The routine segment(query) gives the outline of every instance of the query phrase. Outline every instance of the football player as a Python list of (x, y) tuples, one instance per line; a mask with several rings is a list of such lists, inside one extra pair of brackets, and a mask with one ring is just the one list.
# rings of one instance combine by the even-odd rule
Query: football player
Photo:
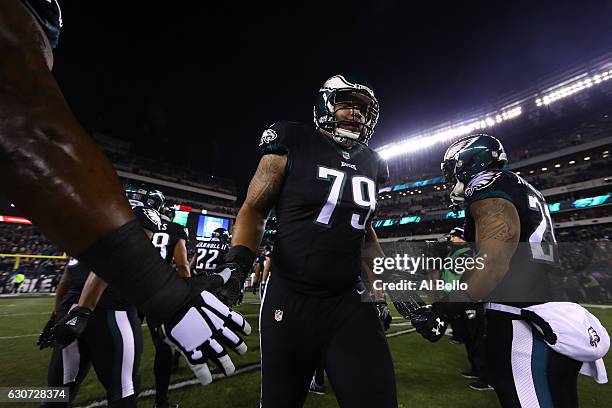
[(233, 232), (232, 246), (220, 270), (230, 270), (236, 279), (222, 288), (228, 296), (235, 296), (253, 262), (271, 209), (275, 207), (279, 225), (271, 260), (270, 273), (261, 306), (260, 321), (262, 372), (261, 407), (300, 407), (304, 403), (317, 360), (322, 358), (340, 406), (353, 407), (364, 406), (397, 407), (394, 372), (388, 345), (374, 303), (361, 301), (360, 282), (363, 243), (377, 241), (371, 222), (376, 208), (377, 186), (387, 178), (388, 170), (385, 162), (367, 145), (379, 117), (379, 106), (371, 88), (342, 75), (336, 75), (327, 80), (319, 91), (314, 108), (314, 126), (291, 122), (277, 122), (264, 132), (259, 145), (262, 155), (256, 172), (250, 183), (246, 199), (239, 212)]
[[(46, 407), (69, 407), (76, 397), (81, 384), (92, 365), (100, 382), (106, 392), (109, 407), (135, 407), (140, 385), (139, 363), (143, 348), (142, 329), (136, 308), (109, 287), (99, 293), (92, 287), (92, 281), (87, 279), (91, 271), (76, 259), (71, 258), (66, 267), (56, 294), (54, 312), (43, 333), (52, 327), (50, 335), (40, 336), (39, 345), (43, 348), (52, 344), (53, 350), (48, 371), (48, 387), (68, 387), (69, 402), (42, 403)], [(95, 308), (90, 306), (91, 296), (95, 297)]]
[[(227, 274), (183, 280), (159, 257), (130, 209), (113, 166), (82, 128), (71, 112), (50, 70), (53, 65), (53, 48), (57, 45), (62, 25), (62, 15), (56, 0), (6, 0), (0, 8), (0, 47), (2, 54), (0, 61), (0, 76), (7, 85), (0, 94), (0, 194), (16, 205), (51, 241), (86, 265), (129, 301), (145, 313), (150, 320), (159, 324), (169, 340), (186, 355), (191, 364), (204, 364), (208, 358), (224, 365), (224, 373), (233, 372), (234, 366), (221, 343), (241, 353), (246, 352), (246, 344), (237, 337), (226, 338), (227, 331), (219, 331), (219, 325), (245, 333), (251, 329), (241, 316), (221, 304), (208, 290), (228, 283)], [(204, 309), (218, 311), (221, 321), (213, 321), (204, 316)]]
[(539, 332), (521, 318), (521, 308), (545, 304), (552, 299), (550, 276), (555, 270), (558, 259), (555, 236), (547, 204), (542, 194), (521, 177), (506, 168), (507, 156), (499, 140), (486, 134), (476, 134), (453, 143), (446, 151), (442, 168), (447, 182), (453, 186), (450, 196), (453, 204), (465, 208), (465, 239), (474, 243), (476, 254), (483, 261), (483, 267), (466, 268), (461, 281), (468, 284), (467, 290), (450, 292), (444, 300), (422, 310), (422, 314), (412, 321), (417, 330), (430, 341), (437, 341), (443, 334), (449, 320), (463, 311), (465, 302), (486, 300), (487, 338), (487, 365), (491, 382), (503, 407), (577, 407), (577, 378), (581, 363), (559, 353), (548, 347)]
[[(180, 225), (173, 222), (175, 210), (164, 204), (160, 209), (159, 213), (162, 221), (159, 230), (152, 235), (152, 242), (154, 246), (160, 250), (160, 255), (169, 263), (174, 261), (178, 275), (184, 278), (190, 277), (189, 264), (187, 256), (187, 250), (186, 243), (188, 239), (188, 233), (187, 229)], [(168, 387), (169, 387), (174, 358), (172, 349), (164, 340), (160, 333), (152, 325), (148, 325), (149, 329), (155, 349), (154, 370), (155, 378), (155, 408), (177, 408), (179, 404), (170, 404), (168, 398)]]
[(222, 262), (230, 247), (230, 236), (228, 231), (224, 228), (217, 228), (212, 233), (210, 237), (201, 239), (196, 243), (196, 252), (192, 258), (190, 265), (195, 275), (212, 274), (217, 270), (217, 268)]

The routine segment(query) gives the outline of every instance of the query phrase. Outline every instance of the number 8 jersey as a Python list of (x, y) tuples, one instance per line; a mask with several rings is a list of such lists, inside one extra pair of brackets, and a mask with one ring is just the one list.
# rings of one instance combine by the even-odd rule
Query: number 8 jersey
[[(488, 198), (502, 198), (512, 202), (516, 209), (520, 220), (520, 234), (518, 247), (512, 258), (509, 269), (506, 275), (487, 299), (487, 301), (529, 305), (553, 300), (551, 290), (550, 275), (559, 264), (558, 249), (548, 206), (542, 194), (521, 177), (511, 171), (503, 170), (488, 170), (478, 174), (469, 182), (465, 189), (465, 198), (468, 206), (476, 201)], [(465, 238), (469, 242), (474, 242), (476, 233), (474, 220), (467, 209), (466, 212)]]
[(324, 297), (349, 289), (359, 281), (361, 268), (361, 253), (366, 227), (375, 213), (378, 186), (388, 178), (387, 165), (374, 150), (359, 143), (347, 150), (327, 137), (312, 126), (291, 122), (277, 122), (264, 132), (260, 144), (262, 154), (288, 155), (284, 183), (275, 207), (278, 226), (270, 273), (282, 280), (289, 288), (308, 295)]

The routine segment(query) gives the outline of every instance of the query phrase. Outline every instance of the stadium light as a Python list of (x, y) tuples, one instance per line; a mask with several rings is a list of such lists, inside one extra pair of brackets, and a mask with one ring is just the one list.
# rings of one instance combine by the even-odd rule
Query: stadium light
[(585, 74), (579, 79), (567, 85), (558, 85), (550, 88), (555, 90), (544, 94), (536, 99), (535, 102), (537, 107), (546, 106), (556, 101), (570, 96), (606, 81), (612, 78), (612, 70), (606, 70), (591, 76), (584, 77)]
[(522, 108), (519, 104), (507, 109), (498, 111), (477, 119), (464, 121), (459, 124), (429, 135), (410, 137), (403, 141), (384, 146), (377, 152), (386, 160), (404, 154), (410, 153), (430, 147), (439, 143), (445, 142), (478, 131), (493, 127), (503, 122), (517, 117), (522, 114)]
[(576, 163), (574, 160), (572, 160), (568, 162), (570, 163), (568, 164), (572, 165)]

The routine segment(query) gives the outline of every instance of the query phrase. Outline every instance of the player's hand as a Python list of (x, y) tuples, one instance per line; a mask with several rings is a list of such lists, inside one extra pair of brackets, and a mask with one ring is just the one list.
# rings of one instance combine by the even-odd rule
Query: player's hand
[(74, 341), (85, 331), (87, 324), (92, 312), (89, 308), (77, 306), (72, 309), (53, 326), (51, 333), (53, 339), (63, 346), (66, 346)]
[(43, 328), (39, 336), (36, 344), (38, 345), (40, 350), (42, 350), (53, 345), (51, 333), (53, 327), (55, 323), (56, 317), (55, 311), (53, 312), (50, 317), (48, 321)]
[(247, 277), (248, 269), (236, 262), (230, 262), (219, 265), (214, 273), (222, 276), (226, 283), (222, 286), (214, 290), (215, 295), (227, 306), (234, 306), (239, 298), (241, 290)]
[(235, 305), (239, 297), (248, 273), (255, 259), (255, 253), (250, 249), (243, 245), (237, 245), (231, 247), (224, 258), (224, 262), (216, 268), (215, 274), (223, 279), (224, 285), (214, 291), (215, 295), (225, 304), (229, 306)]
[(392, 323), (392, 317), (389, 311), (388, 304), (384, 301), (377, 301), (379, 302), (375, 302), (375, 304), (378, 314), (378, 316), (383, 326), (385, 331), (387, 331), (390, 327), (391, 321)]
[(426, 339), (432, 342), (436, 342), (442, 338), (449, 324), (449, 321), (445, 315), (439, 312), (435, 306), (428, 305), (420, 308), (413, 312), (411, 319), (411, 323), (415, 327), (416, 331), (422, 335)]
[[(231, 375), (235, 370), (234, 364), (224, 348), (229, 348), (240, 354), (246, 353), (248, 347), (238, 334), (250, 335), (251, 327), (241, 314), (229, 308), (210, 292), (204, 289), (199, 294), (189, 301), (183, 309), (172, 318), (159, 327), (160, 332), (166, 342), (181, 352), (189, 362), (190, 367), (201, 384), (205, 385), (212, 382), (212, 376), (207, 364), (209, 360), (216, 364), (225, 375)], [(196, 285), (200, 279), (195, 277), (188, 280), (189, 285)]]

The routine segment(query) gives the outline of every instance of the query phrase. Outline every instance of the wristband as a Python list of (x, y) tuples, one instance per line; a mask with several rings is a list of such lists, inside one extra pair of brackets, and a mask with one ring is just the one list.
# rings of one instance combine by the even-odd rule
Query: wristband
[(225, 255), (224, 260), (227, 263), (236, 263), (238, 264), (246, 269), (250, 268), (253, 263), (255, 259), (255, 253), (247, 247), (243, 245), (238, 245), (230, 248), (227, 254)]

